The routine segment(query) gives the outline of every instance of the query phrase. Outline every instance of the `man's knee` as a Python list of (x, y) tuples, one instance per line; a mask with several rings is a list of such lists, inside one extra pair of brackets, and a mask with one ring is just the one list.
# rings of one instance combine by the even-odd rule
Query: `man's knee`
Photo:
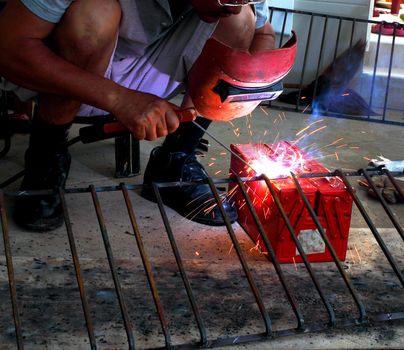
[(255, 30), (255, 17), (252, 9), (248, 6), (242, 8), (242, 10), (239, 14), (230, 16), (230, 17), (220, 19), (220, 20), (212, 36), (214, 38), (221, 42), (222, 42), (231, 47), (241, 49), (249, 49), (253, 39)]
[(64, 51), (70, 47), (78, 53), (84, 54), (91, 54), (114, 45), (118, 32), (121, 16), (121, 9), (118, 0), (75, 0), (72, 4), (57, 27), (54, 34), (53, 40), (59, 51)]

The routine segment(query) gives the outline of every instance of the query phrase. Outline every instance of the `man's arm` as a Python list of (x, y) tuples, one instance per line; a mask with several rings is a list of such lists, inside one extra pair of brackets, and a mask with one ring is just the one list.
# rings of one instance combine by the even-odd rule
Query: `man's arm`
[(55, 28), (55, 24), (45, 21), (31, 13), (19, 0), (11, 0), (0, 15), (0, 32), (4, 34), (0, 35), (0, 74), (11, 81), (22, 86), (36, 91), (58, 95), (103, 109), (113, 114), (119, 119), (139, 138), (153, 139), (173, 130), (178, 126), (178, 119), (170, 104), (156, 96), (133, 91), (120, 86), (114, 82), (80, 68), (58, 56), (45, 45), (44, 41), (52, 32)]
[(85, 71), (54, 54), (43, 42), (55, 28), (55, 24), (43, 20), (33, 14), (22, 4), (17, 0), (12, 0), (6, 7), (0, 17), (0, 32), (4, 34), (0, 35), (0, 49), (2, 53), (0, 57), (0, 74), (15, 83), (33, 90), (61, 95), (90, 104), (96, 105), (107, 110), (111, 110), (117, 98), (119, 91), (118, 85), (111, 81)]
[(255, 53), (263, 50), (274, 49), (275, 47), (275, 34), (274, 30), (272, 26), (269, 22), (265, 22), (267, 23), (262, 27), (255, 30), (255, 32), (253, 40), (249, 50), (251, 53)]

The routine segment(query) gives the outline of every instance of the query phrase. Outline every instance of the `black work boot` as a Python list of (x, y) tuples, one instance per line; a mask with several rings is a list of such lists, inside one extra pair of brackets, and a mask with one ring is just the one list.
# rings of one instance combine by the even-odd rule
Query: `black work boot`
[[(188, 154), (184, 152), (168, 152), (162, 147), (158, 147), (152, 150), (150, 158), (144, 174), (144, 184), (141, 195), (145, 198), (156, 202), (155, 194), (151, 185), (152, 182), (173, 182), (178, 181), (191, 182), (203, 180), (207, 179), (207, 174), (204, 168), (197, 160), (195, 154)], [(191, 220), (202, 224), (214, 226), (224, 225), (224, 220), (217, 205), (213, 195), (208, 184), (199, 184), (195, 185), (188, 185), (160, 188), (160, 192), (163, 202), (168, 206), (175, 210), (181, 215)], [(237, 218), (237, 213), (235, 208), (226, 200), (223, 194), (221, 196), (223, 205), (230, 222), (234, 222)]]
[(55, 190), (54, 194), (47, 195), (21, 196), (16, 199), (14, 211), (14, 220), (20, 226), (26, 229), (34, 231), (47, 231), (55, 229), (59, 227), (63, 224), (63, 216), (61, 204), (59, 197), (56, 191), (58, 187), (64, 187), (67, 179), (71, 161), (71, 157), (67, 149), (66, 143), (68, 133), (71, 123), (67, 125), (52, 125), (45, 123), (38, 119), (34, 119), (31, 132), (29, 146), (25, 154), (25, 175), (20, 190), (43, 190), (48, 189)]

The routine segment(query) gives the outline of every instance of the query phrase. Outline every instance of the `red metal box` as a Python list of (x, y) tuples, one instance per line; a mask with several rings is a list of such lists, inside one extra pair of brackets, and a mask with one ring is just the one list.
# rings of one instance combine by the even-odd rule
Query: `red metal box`
[[(319, 262), (332, 261), (332, 258), (290, 176), (292, 170), (296, 175), (303, 173), (323, 173), (329, 170), (311, 158), (295, 145), (288, 142), (283, 141), (273, 145), (261, 144), (241, 144), (231, 145), (231, 149), (251, 166), (249, 167), (232, 154), (230, 172), (243, 177), (251, 177), (260, 175), (264, 173), (272, 180), (276, 192), (300, 242), (310, 262)], [(352, 199), (346, 189), (342, 180), (337, 177), (318, 177), (320, 178), (299, 179), (299, 183), (308, 199), (340, 260), (345, 260), (352, 210)], [(302, 262), (301, 257), (264, 180), (245, 182), (246, 189), (278, 259), (282, 263)], [(266, 249), (242, 194), (235, 184), (231, 184), (228, 189), (234, 192), (233, 196), (238, 210), (239, 222), (252, 239), (261, 249), (265, 253)]]

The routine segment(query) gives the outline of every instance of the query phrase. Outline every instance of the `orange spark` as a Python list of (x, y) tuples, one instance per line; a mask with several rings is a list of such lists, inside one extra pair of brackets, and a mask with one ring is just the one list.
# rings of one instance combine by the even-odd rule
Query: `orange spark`
[(325, 126), (323, 126), (313, 131), (308, 134), (309, 136), (312, 135), (317, 132), (322, 130), (323, 129), (327, 128), (326, 124)]
[(262, 106), (260, 106), (261, 111), (268, 116), (270, 114), (266, 112)]
[(318, 151), (322, 150), (323, 149), (334, 145), (344, 139), (342, 138), (340, 138), (336, 140), (329, 144), (318, 149)]
[(197, 251), (195, 251), (195, 255), (198, 256), (200, 256), (200, 253)]
[(322, 120), (318, 120), (314, 122), (313, 122), (298, 132), (297, 132), (295, 136), (297, 136), (305, 131), (315, 124), (324, 121), (324, 119), (320, 119)]
[(296, 272), (298, 271), (297, 266), (295, 259), (295, 257), (292, 257), (292, 258)]
[(273, 142), (274, 144), (278, 142), (277, 141), (280, 135), (280, 132), (278, 132)]
[(301, 140), (307, 136), (309, 136), (307, 134), (303, 134), (301, 137), (294, 141), (292, 142), (295, 144), (296, 144), (301, 141)]
[(255, 246), (249, 249), (251, 250), (248, 251), (252, 252), (254, 250), (260, 251), (259, 242), (259, 240), (258, 240)]
[(309, 146), (301, 147), (301, 150), (305, 150), (311, 148), (311, 147), (315, 147), (317, 144), (314, 142), (308, 145)]
[(305, 113), (306, 111), (310, 106), (310, 104), (308, 104), (304, 109), (302, 113)]
[(240, 207), (239, 205), (239, 210), (243, 208), (246, 204), (246, 203), (245, 199), (244, 202)]
[(350, 248), (348, 249), (352, 262), (355, 263), (355, 261), (354, 257), (352, 253), (352, 248)]
[(357, 254), (359, 260), (361, 263), (361, 257), (357, 248), (355, 244), (354, 247), (354, 248)]

